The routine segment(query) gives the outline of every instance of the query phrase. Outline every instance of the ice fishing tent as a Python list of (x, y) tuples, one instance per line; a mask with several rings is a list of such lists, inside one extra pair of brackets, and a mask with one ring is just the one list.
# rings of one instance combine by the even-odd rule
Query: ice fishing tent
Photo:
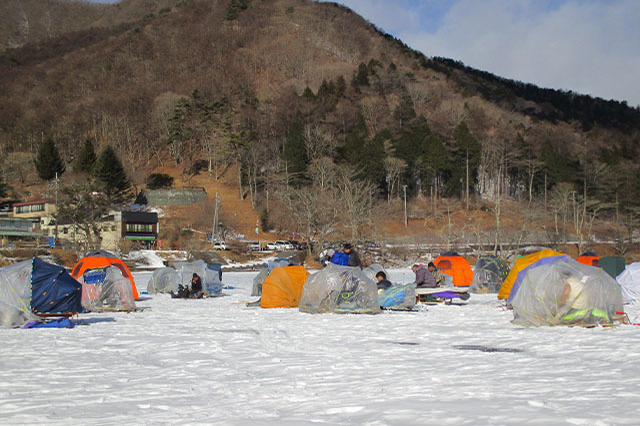
[(171, 288), (165, 292), (177, 291), (179, 285), (187, 286), (191, 286), (191, 281), (195, 272), (201, 278), (203, 291), (206, 295), (211, 296), (220, 295), (222, 290), (222, 284), (219, 277), (219, 271), (209, 268), (204, 260), (199, 260), (191, 262), (174, 262), (174, 266), (179, 274), (174, 277), (174, 281), (170, 285)]
[(362, 269), (363, 273), (369, 278), (372, 280), (377, 283), (376, 273), (380, 272), (384, 272), (387, 276), (388, 278), (388, 275), (382, 266), (378, 264), (374, 264)]
[(63, 267), (50, 264), (34, 257), (35, 258), (0, 268), (0, 324), (5, 327), (20, 327), (31, 321), (38, 320), (40, 316), (69, 316), (82, 311), (81, 301), (82, 285), (68, 274)]
[(276, 258), (278, 259), (273, 259), (266, 262), (263, 267), (253, 280), (253, 284), (251, 296), (260, 296), (262, 293), (262, 289), (263, 283), (265, 279), (275, 268), (280, 267), (284, 267), (289, 266), (289, 259), (280, 259)]
[(618, 276), (624, 271), (625, 267), (625, 259), (622, 257), (600, 257), (600, 267), (612, 277), (615, 279)]
[(517, 292), (525, 271), (528, 267), (535, 266), (550, 262), (556, 257), (562, 256), (566, 257), (568, 256), (550, 249), (543, 249), (543, 250), (518, 258), (515, 262), (509, 273), (500, 288), (498, 295), (498, 299), (504, 300), (506, 299), (510, 300)]
[(315, 313), (381, 313), (376, 283), (363, 273), (359, 267), (353, 267), (330, 264), (326, 268), (308, 277), (305, 285), (299, 306), (300, 312)]
[(208, 263), (207, 266), (208, 269), (213, 270), (213, 271), (218, 273), (218, 277), (220, 282), (222, 282), (222, 264), (220, 263)]
[(303, 266), (287, 266), (285, 267), (278, 267), (274, 268), (264, 281), (262, 287), (262, 296), (260, 302), (261, 308), (291, 308), (298, 307), (305, 283), (309, 274)]
[(495, 255), (488, 255), (486, 256), (481, 256), (477, 261), (474, 269), (472, 282), (470, 286), (470, 291), (476, 293), (497, 293), (509, 272), (509, 265), (505, 260)]
[(87, 270), (80, 279), (83, 287), (82, 294), (82, 306), (86, 311), (95, 312), (118, 311), (132, 311), (136, 309), (135, 300), (133, 296), (131, 284), (129, 280), (123, 276), (121, 270), (113, 265), (105, 268), (100, 268)]
[(625, 302), (630, 303), (634, 303), (640, 300), (640, 261), (627, 266), (621, 274), (617, 276), (616, 280), (621, 287), (623, 297)]
[(154, 271), (147, 285), (147, 291), (149, 294), (158, 293), (163, 293), (178, 292), (178, 285), (182, 283), (182, 278), (180, 273), (175, 269), (171, 267), (162, 267), (164, 268), (159, 268)]
[(473, 272), (469, 263), (464, 257), (455, 252), (445, 252), (435, 259), (434, 264), (439, 268), (441, 272), (452, 277), (454, 286), (463, 287), (469, 286), (472, 282), (473, 278)]
[(577, 261), (584, 264), (591, 266), (599, 267), (600, 266), (599, 262), (601, 257), (597, 256), (594, 252), (585, 252), (576, 258)]
[(130, 271), (123, 261), (112, 253), (102, 250), (98, 250), (89, 253), (84, 257), (78, 261), (72, 270), (71, 275), (74, 279), (79, 279), (87, 270), (91, 269), (104, 268), (110, 266), (114, 266), (119, 269), (124, 277), (130, 281), (133, 295), (135, 300), (139, 300), (139, 297), (133, 277)]
[(587, 326), (611, 324), (621, 318), (619, 313), (623, 311), (623, 300), (620, 285), (600, 268), (585, 265), (567, 257), (556, 257), (550, 262), (527, 269), (519, 290), (511, 302), (514, 314), (513, 323), (525, 326), (564, 325), (580, 325)]
[(381, 308), (391, 309), (410, 310), (416, 305), (416, 288), (415, 284), (408, 284), (404, 285), (393, 285), (379, 294), (379, 304)]

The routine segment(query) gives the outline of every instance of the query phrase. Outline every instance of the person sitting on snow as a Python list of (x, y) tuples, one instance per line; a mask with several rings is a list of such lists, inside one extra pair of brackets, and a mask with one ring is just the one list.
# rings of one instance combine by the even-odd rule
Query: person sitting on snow
[(412, 267), (412, 271), (415, 273), (416, 277), (414, 282), (418, 288), (433, 288), (437, 287), (433, 274), (429, 271), (428, 267), (422, 264), (414, 264)]
[(387, 289), (392, 286), (392, 283), (388, 280), (386, 275), (383, 271), (379, 271), (376, 275), (377, 283), (377, 287), (379, 292)]
[(197, 273), (193, 273), (193, 276), (191, 282), (191, 287), (189, 297), (194, 298), (200, 298), (202, 295), (202, 281), (200, 277)]

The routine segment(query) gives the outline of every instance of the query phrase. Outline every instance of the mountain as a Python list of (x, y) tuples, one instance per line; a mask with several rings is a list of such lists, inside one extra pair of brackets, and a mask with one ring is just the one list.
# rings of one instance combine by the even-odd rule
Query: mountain
[[(148, 172), (170, 161), (183, 165), (185, 178), (213, 164), (238, 166), (238, 181), (258, 198), (273, 182), (289, 181), (293, 169), (304, 185), (314, 153), (304, 141), (316, 140), (336, 163), (354, 164), (384, 195), (399, 189), (401, 181), (408, 184), (409, 197), (431, 189), (449, 196), (461, 196), (466, 168), (471, 171), (471, 191), (488, 198), (498, 187), (512, 198), (541, 195), (562, 181), (597, 193), (595, 182), (603, 177), (591, 171), (590, 164), (602, 164), (610, 170), (626, 170), (615, 190), (630, 201), (640, 192), (634, 182), (639, 169), (629, 161), (640, 154), (640, 111), (625, 104), (505, 79), (446, 58), (432, 58), (405, 45), (341, 5), (303, 0), (124, 0), (111, 6), (59, 0), (14, 0), (0, 5), (0, 152), (9, 153), (8, 162), (23, 162), (25, 155), (33, 156), (42, 138), (54, 138), (65, 160), (72, 164), (84, 139), (94, 140), (97, 149), (110, 143), (124, 159), (125, 166), (136, 183), (141, 183)], [(386, 159), (401, 159), (395, 188), (385, 164)], [(6, 164), (7, 176), (16, 176), (16, 165)], [(35, 174), (31, 170), (19, 170), (21, 179)]]

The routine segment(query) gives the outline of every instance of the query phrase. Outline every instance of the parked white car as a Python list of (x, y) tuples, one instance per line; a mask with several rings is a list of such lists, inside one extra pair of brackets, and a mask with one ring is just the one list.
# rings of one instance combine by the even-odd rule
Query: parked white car
[(270, 242), (266, 244), (266, 249), (270, 251), (274, 251), (278, 250), (278, 248), (277, 244), (273, 242)]
[(293, 250), (294, 250), (294, 248), (292, 244), (287, 241), (281, 240), (279, 240), (275, 242), (276, 248), (276, 250), (280, 251)]
[(213, 250), (225, 251), (226, 249), (226, 243), (223, 241), (217, 241), (219, 242), (214, 242), (213, 246)]
[(257, 241), (252, 241), (248, 243), (248, 249), (251, 251), (261, 251), (261, 246), (259, 242)]

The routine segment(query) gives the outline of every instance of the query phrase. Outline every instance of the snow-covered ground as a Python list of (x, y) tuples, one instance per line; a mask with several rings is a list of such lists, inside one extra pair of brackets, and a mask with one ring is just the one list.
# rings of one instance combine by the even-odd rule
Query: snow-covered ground
[[(237, 424), (366, 424), (370, 425), (477, 424), (638, 424), (640, 420), (640, 326), (622, 326), (614, 328), (521, 328), (511, 324), (512, 313), (502, 310), (494, 295), (473, 295), (467, 306), (430, 306), (414, 313), (388, 312), (378, 315), (309, 315), (296, 310), (247, 308), (254, 272), (224, 273), (223, 282), (236, 288), (225, 290), (229, 297), (199, 300), (176, 300), (166, 295), (142, 296), (143, 312), (81, 315), (82, 324), (72, 329), (0, 330), (0, 424)], [(408, 281), (412, 274), (407, 270), (394, 270), (390, 275), (394, 281)], [(140, 292), (145, 290), (150, 272), (135, 274)], [(640, 308), (626, 307), (632, 319), (640, 317)]]

